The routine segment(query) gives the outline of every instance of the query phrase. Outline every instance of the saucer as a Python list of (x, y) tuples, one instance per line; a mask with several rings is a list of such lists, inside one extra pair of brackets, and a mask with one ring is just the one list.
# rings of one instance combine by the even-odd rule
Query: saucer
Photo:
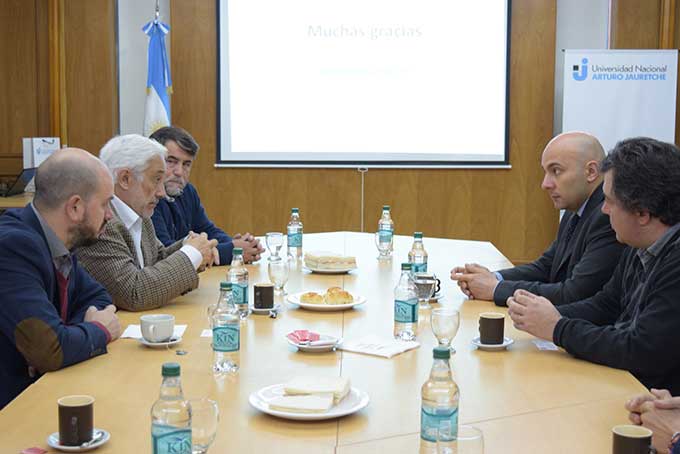
[(249, 307), (253, 314), (262, 315), (268, 315), (272, 311), (280, 311), (281, 307), (281, 303), (276, 303), (273, 308), (256, 308), (253, 306)]
[(494, 351), (505, 350), (509, 346), (513, 344), (514, 340), (508, 337), (504, 337), (504, 342), (501, 344), (481, 344), (479, 335), (472, 340), (472, 344), (476, 346), (478, 349), (486, 351)]
[(286, 337), (286, 339), (290, 345), (296, 347), (299, 351), (304, 352), (316, 353), (333, 351), (342, 341), (342, 339), (339, 339), (333, 336), (325, 335), (321, 334), (319, 340), (307, 344), (303, 343), (301, 344), (297, 343)]
[(47, 440), (47, 444), (52, 448), (65, 452), (84, 452), (92, 450), (97, 448), (103, 445), (108, 442), (111, 437), (110, 433), (107, 431), (102, 429), (94, 428), (94, 432), (100, 431), (104, 434), (102, 438), (94, 443), (83, 448), (79, 446), (62, 446), (59, 442), (59, 432), (55, 432), (48, 436)]
[(143, 338), (143, 337), (138, 339), (140, 343), (152, 348), (161, 347), (166, 347), (174, 345), (179, 343), (182, 341), (182, 337), (173, 335), (169, 341), (161, 342), (150, 342)]
[(430, 298), (430, 302), (433, 303), (437, 303), (443, 298), (443, 294), (441, 291), (436, 293)]

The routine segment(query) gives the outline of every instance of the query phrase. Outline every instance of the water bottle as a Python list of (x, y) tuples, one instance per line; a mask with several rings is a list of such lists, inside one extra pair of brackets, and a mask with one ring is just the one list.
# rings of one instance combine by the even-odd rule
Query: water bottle
[(411, 263), (403, 263), (401, 266), (401, 275), (397, 285), (394, 291), (394, 337), (398, 340), (410, 341), (416, 338), (418, 322), (418, 299), (416, 294), (415, 287), (411, 274)]
[(233, 258), (227, 275), (227, 279), (232, 285), (232, 291), (233, 301), (237, 308), (241, 320), (246, 319), (250, 313), (248, 297), (249, 295), (249, 274), (247, 269), (244, 265), (242, 248), (233, 248)]
[(165, 454), (169, 453), (192, 454), (191, 408), (190, 403), (184, 399), (180, 378), (180, 364), (170, 362), (163, 364), (162, 369), (163, 380), (161, 385), (159, 399), (152, 405), (151, 414), (152, 423), (151, 430), (153, 454)]
[(408, 260), (412, 266), (412, 273), (427, 272), (428, 255), (424, 247), (423, 242), (423, 236), (422, 232), (414, 232), (414, 241), (411, 249), (408, 254)]
[(290, 221), (287, 225), (287, 241), (288, 255), (297, 260), (302, 257), (302, 248), (303, 226), (302, 222), (300, 221), (299, 210), (298, 208), (292, 208)]
[(214, 354), (213, 367), (213, 372), (216, 376), (236, 373), (239, 369), (240, 335), (240, 316), (238, 307), (234, 303), (232, 297), (232, 283), (223, 281), (220, 285), (220, 296), (217, 306), (212, 314), (211, 325), (213, 337), (212, 346)]
[[(382, 215), (378, 222), (379, 241), (388, 252), (387, 256), (392, 255), (393, 247), (394, 224), (390, 215), (390, 205), (383, 205), (382, 211)], [(389, 245), (389, 248), (386, 246)]]
[(437, 438), (439, 437), (440, 446), (448, 444), (452, 447), (457, 437), (458, 431), (459, 388), (453, 378), (449, 362), (451, 350), (447, 347), (435, 347), (433, 353), (433, 364), (429, 378), (423, 385), (421, 389), (421, 420), (420, 453), (437, 453)]

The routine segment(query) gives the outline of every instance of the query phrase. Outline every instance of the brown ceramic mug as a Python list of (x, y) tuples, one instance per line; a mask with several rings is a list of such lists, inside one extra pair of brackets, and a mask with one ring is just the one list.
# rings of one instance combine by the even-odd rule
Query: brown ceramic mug
[(612, 454), (650, 454), (657, 452), (652, 446), (652, 438), (653, 432), (649, 429), (641, 426), (633, 425), (620, 425), (612, 428), (613, 439)]
[(270, 283), (262, 283), (254, 285), (254, 309), (272, 309), (274, 304), (274, 285)]
[(487, 345), (498, 345), (504, 343), (504, 326), (505, 318), (504, 314), (495, 312), (485, 312), (480, 314), (479, 325), (480, 339), (480, 343)]
[(78, 446), (85, 442), (90, 441), (93, 436), (93, 407), (95, 399), (91, 396), (85, 395), (71, 395), (58, 399), (59, 426), (59, 444), (65, 446)]

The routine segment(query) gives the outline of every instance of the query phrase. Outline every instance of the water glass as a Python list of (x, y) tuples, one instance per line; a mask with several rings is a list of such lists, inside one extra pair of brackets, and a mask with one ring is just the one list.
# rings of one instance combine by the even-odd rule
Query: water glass
[(283, 244), (284, 237), (283, 233), (279, 232), (267, 232), (265, 238), (266, 245), (270, 253), (270, 257), (269, 260), (274, 260), (279, 257), (279, 252)]
[(191, 399), (190, 402), (192, 413), (192, 454), (205, 454), (215, 439), (219, 420), (219, 410), (216, 402), (205, 397), (200, 399)]
[(392, 247), (393, 243), (393, 237), (391, 234), (387, 242), (387, 235), (383, 235), (379, 232), (375, 232), (375, 242), (379, 253), (378, 260), (388, 260), (391, 256)]
[(434, 309), (431, 314), (431, 325), (432, 331), (438, 341), (439, 346), (450, 348), (453, 354), (456, 350), (450, 346), (458, 331), (460, 323), (460, 315), (458, 310), (452, 308), (445, 307)]
[(450, 421), (442, 421), (437, 433), (437, 454), (484, 454), (484, 439), (481, 430), (473, 426), (461, 425), (457, 427), (457, 434), (452, 429)]
[(274, 291), (276, 295), (285, 295), (284, 287), (289, 278), (289, 265), (287, 260), (277, 257), (276, 259), (272, 259), (268, 264), (268, 271), (270, 282), (274, 283)]

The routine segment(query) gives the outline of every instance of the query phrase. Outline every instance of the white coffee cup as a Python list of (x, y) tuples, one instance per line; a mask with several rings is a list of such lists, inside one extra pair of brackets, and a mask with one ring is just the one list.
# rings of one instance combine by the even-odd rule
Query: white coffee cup
[(169, 341), (173, 335), (174, 330), (175, 318), (173, 315), (167, 314), (148, 314), (140, 317), (140, 324), (143, 338), (148, 342), (156, 343)]

